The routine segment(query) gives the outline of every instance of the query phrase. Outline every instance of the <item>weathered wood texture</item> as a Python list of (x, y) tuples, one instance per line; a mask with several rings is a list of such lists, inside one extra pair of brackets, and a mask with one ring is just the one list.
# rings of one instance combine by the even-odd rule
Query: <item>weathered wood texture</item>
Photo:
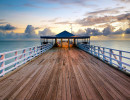
[(111, 67), (83, 51), (76, 48), (71, 48), (69, 51), (68, 48), (53, 48), (38, 58), (28, 64), (20, 70), (19, 70), (0, 82), (0, 100), (130, 100), (130, 78), (124, 74), (112, 68)]

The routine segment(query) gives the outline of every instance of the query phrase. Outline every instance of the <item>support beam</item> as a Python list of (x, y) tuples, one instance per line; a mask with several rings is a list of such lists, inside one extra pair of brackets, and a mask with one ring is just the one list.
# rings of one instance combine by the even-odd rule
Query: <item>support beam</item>
[(57, 44), (57, 37), (55, 40), (55, 44)]
[(61, 40), (61, 48), (62, 46), (62, 38)]
[(73, 39), (73, 43), (75, 46), (75, 39)]
[(70, 50), (70, 39), (68, 39), (68, 46)]
[(55, 46), (57, 46), (57, 38), (55, 38)]

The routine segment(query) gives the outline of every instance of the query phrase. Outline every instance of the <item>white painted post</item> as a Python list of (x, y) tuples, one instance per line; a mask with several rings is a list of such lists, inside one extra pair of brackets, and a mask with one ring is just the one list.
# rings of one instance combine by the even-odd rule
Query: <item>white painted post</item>
[(99, 46), (98, 49), (98, 56), (100, 59), (100, 50), (99, 52), (100, 48)]
[(90, 45), (91, 53), (92, 55), (92, 45)]
[(110, 52), (109, 56), (110, 54), (110, 59), (109, 57), (110, 61), (110, 64), (112, 64), (112, 49), (109, 49), (109, 54)]
[[(17, 61), (17, 54), (19, 52), (15, 51), (15, 57), (16, 55), (15, 60), (16, 61)], [(15, 63), (14, 67), (16, 67), (16, 66), (18, 62)]]
[[(25, 55), (26, 49), (23, 50), (24, 58), (25, 58), (26, 54)], [(23, 60), (25, 61), (26, 59)]]
[(35, 46), (33, 49), (34, 50), (33, 59), (35, 56)]
[[(0, 60), (4, 60), (5, 58), (5, 54), (1, 54), (3, 55), (0, 55)], [(4, 67), (5, 65), (5, 61), (4, 61), (0, 63), (0, 67)], [(5, 69), (3, 69), (2, 71), (2, 75), (3, 77), (5, 73)]]
[(105, 48), (103, 46), (103, 61), (105, 61)]
[(39, 54), (38, 51), (39, 53), (39, 49), (37, 45), (36, 50), (36, 56), (40, 55)]
[(94, 55), (96, 55), (95, 46), (94, 47)]
[(119, 51), (119, 62), (120, 60), (119, 64), (121, 70), (122, 68), (122, 51)]
[(31, 54), (32, 54), (31, 49), (30, 47), (29, 50), (29, 59), (32, 59)]

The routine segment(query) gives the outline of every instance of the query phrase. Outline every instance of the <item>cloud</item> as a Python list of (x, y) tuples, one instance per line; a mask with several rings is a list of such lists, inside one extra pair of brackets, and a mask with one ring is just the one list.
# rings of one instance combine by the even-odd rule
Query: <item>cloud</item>
[(102, 34), (98, 29), (94, 29), (88, 28), (84, 30), (78, 30), (77, 34), (76, 35), (82, 36), (86, 35), (89, 36), (93, 36), (102, 35)]
[(105, 36), (109, 35), (113, 33), (112, 30), (113, 32), (114, 28), (115, 27), (109, 26), (105, 28), (104, 28), (103, 32), (102, 32), (104, 36)]
[(87, 13), (84, 15), (88, 16), (88, 15), (90, 16), (95, 15), (93, 16), (97, 15), (104, 14), (109, 14), (107, 13), (112, 14), (119, 13), (121, 8), (122, 9), (125, 7), (118, 7), (116, 8), (108, 9), (100, 10), (92, 12)]
[(42, 7), (37, 6), (30, 3), (26, 3), (22, 5), (25, 7), (29, 7), (34, 8), (42, 8)]
[(60, 18), (53, 18), (55, 19), (48, 20), (48, 22), (55, 22)]
[(0, 24), (8, 24), (8, 22), (5, 22), (5, 19), (0, 19)]
[(4, 21), (6, 19), (0, 19), (0, 21)]
[(119, 1), (123, 3), (130, 3), (130, 0), (113, 0), (115, 1)]
[(0, 24), (7, 24), (7, 22), (0, 22)]
[(26, 30), (25, 28), (25, 33), (19, 33), (9, 32), (9, 33), (5, 31), (4, 32), (0, 32), (0, 39), (39, 39), (40, 38), (39, 35), (35, 34), (35, 30), (37, 30), (31, 25), (27, 25)]
[(77, 5), (86, 6), (86, 2), (91, 1), (93, 0), (32, 0), (34, 1), (46, 3), (58, 3), (64, 5), (77, 4)]
[(126, 13), (128, 14), (123, 14), (118, 16), (117, 18), (119, 21), (124, 20), (130, 20), (130, 13)]
[(8, 24), (4, 26), (0, 26), (0, 30), (4, 31), (8, 31), (15, 30), (17, 28), (9, 24)]
[(108, 23), (117, 22), (115, 21), (120, 21), (128, 19), (130, 19), (130, 13), (125, 13), (127, 14), (123, 14), (115, 16), (108, 16), (100, 17), (94, 16), (96, 17), (92, 16), (89, 16), (85, 18), (76, 20), (75, 23), (79, 24), (83, 26), (89, 26), (97, 24)]
[(31, 25), (27, 25), (26, 29), (25, 30), (25, 37), (30, 38), (35, 38), (36, 36), (35, 32), (35, 28)]
[(98, 17), (89, 16), (89, 17), (81, 19), (79, 19), (75, 21), (76, 23), (81, 25), (84, 26), (88, 26), (102, 23), (112, 22), (117, 20), (116, 17), (112, 16)]
[(57, 22), (54, 24), (72, 24), (72, 23), (68, 21), (65, 21), (61, 22)]
[(50, 36), (55, 34), (48, 28), (46, 28), (42, 31), (39, 31), (39, 35), (42, 36)]
[(127, 28), (125, 31), (126, 34), (130, 34), (130, 28)]
[(36, 27), (33, 29), (37, 30), (42, 28), (41, 27)]
[[(106, 28), (103, 29), (103, 31), (101, 32), (98, 29), (87, 28), (87, 29), (85, 29), (85, 31), (84, 30), (80, 30), (77, 32), (77, 35), (84, 36), (85, 35), (85, 36), (99, 36), (99, 35), (108, 36), (108, 35), (117, 35), (117, 34), (121, 34), (124, 33), (125, 31), (122, 30), (120, 29), (116, 31), (114, 31), (114, 27), (111, 26), (107, 26)], [(130, 30), (128, 30), (130, 32)], [(86, 31), (86, 32), (85, 32)]]
[(58, 19), (59, 21), (60, 17), (56, 17), (58, 18), (54, 18), (49, 20), (43, 20), (40, 22), (46, 22), (55, 23)]

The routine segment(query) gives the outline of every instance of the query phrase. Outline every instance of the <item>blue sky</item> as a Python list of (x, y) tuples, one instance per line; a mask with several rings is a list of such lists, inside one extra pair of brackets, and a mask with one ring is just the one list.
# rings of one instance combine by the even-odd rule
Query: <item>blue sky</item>
[[(0, 0), (0, 26), (5, 26), (8, 24), (13, 25), (11, 26), (17, 27), (13, 30), (7, 30), (7, 32), (24, 33), (27, 26), (27, 25), (31, 25), (34, 27), (40, 27), (36, 30), (36, 34), (45, 29), (45, 28), (49, 28), (52, 32), (57, 33), (58, 33), (64, 30), (70, 31), (70, 23), (73, 23), (73, 31), (75, 32), (79, 32), (79, 30), (84, 30), (87, 28), (95, 28), (101, 31), (105, 28), (109, 26), (115, 27), (114, 28), (113, 32), (119, 29), (125, 30), (130, 27), (128, 26), (129, 22), (127, 19), (130, 15), (130, 1), (128, 0), (78, 0)], [(122, 19), (124, 20), (119, 20), (120, 17), (124, 18)], [(5, 30), (4, 33), (6, 33)]]

